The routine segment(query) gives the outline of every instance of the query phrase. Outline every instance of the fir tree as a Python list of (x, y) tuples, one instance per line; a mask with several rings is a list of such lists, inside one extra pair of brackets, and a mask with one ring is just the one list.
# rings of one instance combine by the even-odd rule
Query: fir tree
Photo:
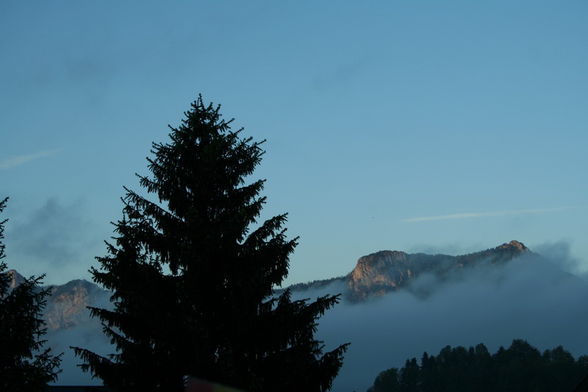
[(117, 391), (180, 391), (186, 375), (252, 391), (327, 391), (341, 366), (346, 344), (324, 354), (322, 343), (314, 338), (318, 318), (338, 301), (338, 296), (323, 296), (312, 302), (292, 299), (288, 290), (275, 297), (272, 290), (281, 284), (288, 273), (289, 257), (297, 244), (297, 238), (287, 239), (284, 228), (286, 213), (257, 224), (265, 198), (260, 196), (265, 180), (246, 182), (263, 157), (262, 143), (241, 137), (241, 129), (233, 132), (230, 121), (222, 120), (219, 106), (205, 105), (200, 97), (193, 104), (179, 127), (170, 127), (169, 143), (154, 143), (148, 160), (151, 176), (138, 176), (145, 191), (141, 194), (126, 188), (122, 219), (115, 223), (114, 243), (108, 244), (108, 256), (98, 258), (100, 269), (91, 269), (94, 280), (113, 292), (114, 311), (92, 308), (91, 313), (102, 321), (105, 333), (116, 346), (117, 352), (106, 358), (79, 347), (73, 349), (86, 362), (81, 366), (103, 380), (106, 385)]
[[(30, 277), (15, 287), (11, 287), (11, 276), (6, 270), (8, 266), (2, 261), (5, 257), (4, 228), (5, 220), (1, 220), (0, 225), (0, 391), (15, 392), (41, 391), (46, 389), (48, 382), (55, 381), (57, 377), (60, 360), (60, 356), (54, 356), (48, 348), (42, 348), (45, 342), (42, 338), (46, 331), (44, 322), (41, 318), (49, 290), (40, 288), (43, 276), (39, 277)], [(0, 202), (0, 213), (5, 209), (7, 198)]]

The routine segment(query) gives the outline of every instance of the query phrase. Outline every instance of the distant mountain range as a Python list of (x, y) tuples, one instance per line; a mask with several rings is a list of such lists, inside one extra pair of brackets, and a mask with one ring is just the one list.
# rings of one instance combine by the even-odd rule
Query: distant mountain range
[[(404, 252), (384, 250), (359, 258), (354, 269), (345, 276), (305, 283), (295, 284), (289, 287), (292, 293), (324, 288), (335, 283), (343, 284), (343, 299), (352, 302), (360, 302), (372, 297), (379, 296), (404, 288), (418, 276), (427, 273), (433, 274), (440, 278), (448, 277), (461, 269), (488, 264), (504, 263), (531, 251), (519, 241), (512, 241), (494, 248), (466, 255), (452, 256), (439, 254), (431, 255), (422, 253), (408, 254)], [(65, 284), (49, 286), (51, 292), (45, 311), (45, 318), (49, 331), (68, 329), (88, 320), (89, 314), (86, 306), (108, 306), (109, 292), (86, 280), (73, 280)], [(13, 269), (8, 272), (12, 277), (11, 287), (15, 287), (25, 279)]]
[(440, 254), (432, 255), (422, 253), (410, 254), (400, 251), (381, 251), (359, 258), (354, 269), (347, 275), (340, 277), (304, 283), (296, 284), (289, 287), (293, 292), (314, 289), (320, 289), (335, 283), (342, 283), (344, 288), (343, 295), (344, 299), (353, 302), (358, 302), (404, 288), (417, 277), (427, 273), (433, 274), (439, 278), (449, 277), (460, 270), (476, 266), (489, 265), (507, 262), (524, 254), (532, 253), (525, 245), (518, 241), (513, 240), (500, 246), (482, 251), (464, 255), (452, 256)]

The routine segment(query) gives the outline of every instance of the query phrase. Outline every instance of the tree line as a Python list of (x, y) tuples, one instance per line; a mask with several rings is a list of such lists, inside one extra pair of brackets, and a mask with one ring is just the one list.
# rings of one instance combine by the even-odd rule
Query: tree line
[(445, 346), (437, 356), (424, 353), (419, 363), (416, 358), (408, 359), (402, 368), (391, 368), (380, 373), (375, 380), (368, 392), (462, 392), (470, 391), (489, 392), (525, 392), (572, 391), (588, 373), (588, 356), (580, 356), (577, 360), (561, 346), (542, 352), (523, 340), (514, 340), (509, 348), (500, 347), (494, 354), (490, 354), (484, 343), (470, 348)]

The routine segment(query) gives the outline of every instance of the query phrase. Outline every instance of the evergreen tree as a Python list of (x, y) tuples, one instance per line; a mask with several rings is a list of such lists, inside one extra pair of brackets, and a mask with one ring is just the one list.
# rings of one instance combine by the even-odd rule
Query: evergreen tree
[(100, 269), (92, 269), (93, 280), (113, 292), (114, 310), (92, 308), (91, 313), (102, 321), (104, 331), (117, 348), (117, 353), (105, 358), (83, 348), (73, 348), (85, 362), (81, 368), (89, 370), (115, 391), (181, 391), (185, 374), (251, 391), (327, 391), (341, 366), (346, 344), (324, 354), (322, 343), (314, 338), (318, 318), (338, 301), (339, 296), (323, 296), (312, 302), (292, 299), (288, 290), (275, 297), (272, 290), (281, 284), (288, 273), (289, 257), (297, 243), (297, 238), (287, 239), (285, 233), (286, 214), (276, 216), (257, 224), (265, 198), (260, 196), (265, 180), (246, 183), (263, 156), (262, 143), (241, 137), (219, 113), (220, 106), (205, 105), (200, 97), (193, 104), (179, 127), (170, 127), (169, 143), (154, 143), (148, 160), (151, 176), (138, 176), (145, 193), (141, 194), (126, 188), (122, 219), (114, 224), (117, 235), (108, 245), (108, 256), (98, 258)]
[[(52, 355), (51, 350), (43, 348), (45, 341), (40, 338), (46, 333), (41, 315), (46, 302), (45, 298), (49, 294), (49, 290), (40, 288), (43, 276), (39, 277), (30, 277), (15, 287), (11, 287), (11, 276), (6, 270), (8, 266), (2, 261), (5, 257), (4, 228), (5, 220), (1, 220), (0, 225), (0, 391), (7, 392), (16, 392), (41, 391), (46, 389), (48, 382), (55, 381), (57, 377), (60, 357)], [(5, 209), (7, 198), (0, 202), (0, 213)]]
[(400, 376), (399, 385), (402, 391), (409, 392), (417, 392), (419, 384), (419, 371), (420, 369), (415, 357), (410, 360), (406, 360), (405, 365), (400, 372)]
[(399, 391), (400, 387), (398, 369), (394, 368), (391, 368), (380, 373), (376, 378), (374, 382), (373, 386), (368, 389), (368, 392), (376, 392)]

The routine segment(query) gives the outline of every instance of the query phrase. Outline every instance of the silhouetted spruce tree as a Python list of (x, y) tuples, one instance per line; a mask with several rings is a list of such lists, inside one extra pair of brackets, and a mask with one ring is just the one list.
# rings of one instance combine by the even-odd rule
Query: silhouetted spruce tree
[[(49, 290), (40, 288), (43, 276), (39, 277), (30, 277), (15, 287), (11, 287), (12, 276), (6, 271), (8, 266), (2, 261), (5, 257), (4, 228), (5, 220), (1, 220), (0, 225), (0, 391), (7, 392), (33, 392), (46, 390), (48, 382), (55, 381), (57, 377), (60, 357), (52, 355), (51, 350), (42, 348), (45, 342), (42, 338), (46, 331), (41, 315), (46, 302), (45, 297), (49, 294)], [(5, 209), (7, 199), (0, 200), (0, 213)]]
[(230, 122), (221, 119), (220, 106), (205, 105), (200, 97), (193, 104), (179, 127), (171, 127), (168, 143), (154, 143), (148, 160), (151, 176), (138, 176), (145, 192), (141, 194), (126, 188), (122, 219), (114, 224), (117, 235), (114, 244), (108, 244), (108, 256), (98, 258), (102, 268), (91, 270), (94, 280), (113, 292), (114, 310), (91, 308), (92, 314), (102, 320), (105, 332), (116, 346), (117, 353), (105, 358), (82, 348), (73, 348), (85, 362), (83, 366), (115, 391), (181, 391), (185, 374), (251, 391), (327, 391), (341, 366), (346, 344), (324, 354), (322, 344), (314, 338), (318, 318), (338, 301), (338, 296), (323, 296), (312, 302), (291, 300), (289, 290), (273, 297), (273, 289), (281, 284), (288, 273), (289, 257), (297, 243), (297, 238), (287, 240), (285, 232), (286, 213), (257, 224), (266, 197), (259, 196), (265, 180), (246, 182), (262, 158), (261, 143), (240, 136), (241, 130), (231, 131)]

